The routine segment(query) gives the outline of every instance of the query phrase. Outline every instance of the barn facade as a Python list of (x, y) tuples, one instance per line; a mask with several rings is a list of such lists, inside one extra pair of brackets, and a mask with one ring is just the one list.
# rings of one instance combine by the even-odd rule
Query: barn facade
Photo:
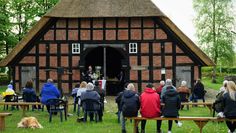
[(101, 0), (97, 1), (91, 0), (61, 0), (55, 7), (41, 18), (41, 19), (17, 45), (5, 59), (0, 62), (0, 66), (10, 66), (12, 69), (12, 76), (15, 88), (19, 92), (24, 86), (26, 81), (32, 79), (35, 83), (36, 92), (39, 92), (43, 84), (48, 78), (52, 78), (58, 85), (62, 89), (63, 93), (70, 93), (76, 83), (82, 81), (82, 74), (87, 68), (90, 65), (100, 73), (107, 81), (107, 93), (113, 95), (120, 91), (120, 81), (117, 76), (122, 72), (123, 77), (123, 82), (127, 81), (135, 84), (139, 91), (142, 91), (146, 83), (151, 82), (158, 86), (159, 81), (169, 78), (173, 80), (174, 85), (179, 86), (182, 80), (186, 80), (191, 89), (195, 80), (201, 77), (201, 67), (214, 65), (214, 63), (167, 17), (149, 0)]

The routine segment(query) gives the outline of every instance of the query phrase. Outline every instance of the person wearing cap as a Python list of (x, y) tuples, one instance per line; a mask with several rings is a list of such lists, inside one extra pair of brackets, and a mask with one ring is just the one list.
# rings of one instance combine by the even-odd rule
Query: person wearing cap
[[(146, 87), (140, 97), (140, 103), (141, 105), (140, 112), (142, 116), (143, 117), (147, 118), (151, 118), (160, 117), (161, 115), (161, 107), (160, 98), (159, 94), (156, 93), (155, 88), (151, 83), (148, 83), (146, 86)], [(142, 120), (141, 123), (141, 133), (145, 133), (145, 130), (146, 120)], [(161, 133), (161, 121), (159, 120), (158, 119), (156, 123), (157, 131), (159, 133)]]
[[(95, 91), (94, 90), (94, 86), (90, 81), (86, 86), (86, 91), (82, 93), (81, 92), (81, 96), (80, 98), (83, 106), (83, 102), (84, 100), (88, 100), (92, 99), (90, 100), (95, 100), (99, 102), (100, 102), (100, 95)], [(101, 107), (94, 107), (96, 108), (100, 111), (98, 113), (99, 117), (99, 121), (102, 121), (102, 111)], [(90, 121), (94, 121), (93, 116), (94, 118), (94, 114), (92, 113), (89, 114), (90, 120)]]

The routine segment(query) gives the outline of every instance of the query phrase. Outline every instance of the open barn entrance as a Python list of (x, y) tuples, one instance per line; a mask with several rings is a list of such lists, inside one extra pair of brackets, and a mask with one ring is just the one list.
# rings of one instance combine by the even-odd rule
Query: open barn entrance
[(124, 55), (125, 53), (123, 49), (121, 48), (107, 47), (103, 46), (99, 46), (97, 47), (92, 48), (90, 47), (85, 50), (85, 51), (84, 60), (85, 71), (87, 71), (89, 66), (93, 66), (92, 67), (96, 74), (98, 80), (103, 79), (107, 80), (106, 81), (106, 94), (109, 95), (117, 95), (117, 93), (123, 90), (124, 83), (127, 78), (126, 77), (128, 76), (126, 68), (128, 65), (127, 56)]

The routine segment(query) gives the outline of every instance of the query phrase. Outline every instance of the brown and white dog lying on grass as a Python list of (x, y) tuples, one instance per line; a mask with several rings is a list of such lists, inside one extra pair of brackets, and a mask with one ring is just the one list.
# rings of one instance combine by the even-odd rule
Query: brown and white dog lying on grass
[(40, 128), (44, 128), (42, 126), (35, 117), (25, 117), (21, 119), (21, 120), (17, 125), (18, 128), (33, 128), (31, 129)]

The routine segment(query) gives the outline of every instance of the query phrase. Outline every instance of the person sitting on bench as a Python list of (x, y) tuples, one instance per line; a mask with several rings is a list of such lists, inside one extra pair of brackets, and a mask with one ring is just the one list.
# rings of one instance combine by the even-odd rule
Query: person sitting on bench
[(121, 99), (121, 121), (122, 129), (122, 133), (126, 133), (125, 124), (125, 117), (137, 117), (138, 115), (138, 111), (140, 107), (139, 97), (137, 93), (136, 92), (134, 85), (131, 83), (129, 83), (126, 90), (124, 90), (123, 95)]
[[(228, 119), (236, 119), (236, 86), (234, 82), (232, 81), (228, 81), (226, 89), (227, 90), (223, 95), (223, 107), (221, 111), (217, 116), (221, 117), (225, 117), (224, 116)], [(234, 121), (232, 121), (226, 120), (226, 124), (229, 129), (228, 133), (234, 133), (234, 132), (236, 128), (236, 122)]]
[[(140, 112), (142, 116), (142, 117), (151, 118), (160, 117), (161, 115), (161, 107), (160, 98), (159, 94), (156, 93), (155, 88), (151, 83), (148, 83), (143, 93), (142, 93), (140, 97), (141, 105)], [(157, 128), (157, 133), (161, 133), (161, 120), (157, 120), (156, 124)], [(146, 120), (142, 120), (141, 123), (141, 133), (145, 133), (145, 130)]]
[[(172, 83), (170, 79), (167, 79), (166, 84), (167, 85), (166, 88), (166, 92), (163, 94), (162, 103), (164, 103), (164, 105), (162, 109), (162, 115), (165, 117), (170, 117), (170, 118), (174, 117), (174, 118), (179, 116), (178, 110), (179, 110), (181, 105), (181, 101), (178, 93), (172, 86)], [(168, 133), (171, 133), (172, 125), (173, 121), (172, 120), (168, 120)], [(180, 123), (179, 121), (178, 123)]]

